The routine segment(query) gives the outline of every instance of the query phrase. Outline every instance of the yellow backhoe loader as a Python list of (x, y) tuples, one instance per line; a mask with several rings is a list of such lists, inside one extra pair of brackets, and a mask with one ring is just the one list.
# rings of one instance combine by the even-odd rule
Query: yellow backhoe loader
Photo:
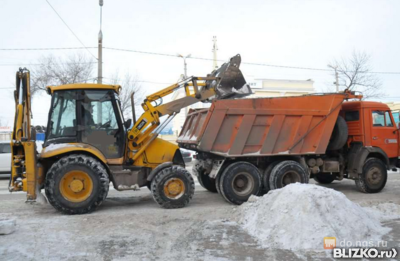
[[(195, 188), (193, 178), (187, 170), (178, 146), (157, 137), (161, 131), (181, 109), (197, 102), (236, 97), (252, 93), (239, 68), (241, 57), (237, 55), (206, 77), (191, 77), (146, 97), (142, 105), (144, 112), (136, 122), (132, 93), (133, 127), (131, 119), (124, 121), (118, 95), (121, 89), (119, 85), (85, 84), (72, 84), (47, 87), (47, 91), (52, 97), (44, 145), (40, 155), (36, 150), (35, 135), (31, 129), (31, 108), (30, 75), (28, 69), (20, 69), (17, 73), (15, 96), (16, 112), (11, 144), (12, 150), (12, 174), (9, 186), (10, 191), (27, 191), (27, 202), (34, 202), (43, 187), (49, 203), (56, 209), (66, 214), (83, 214), (95, 210), (107, 197), (110, 181), (117, 191), (134, 190), (146, 186), (150, 189), (154, 199), (163, 208), (180, 208), (186, 206), (193, 196)], [(162, 98), (181, 88), (184, 89), (185, 97), (163, 104)], [(159, 120), (166, 115), (165, 121)]]

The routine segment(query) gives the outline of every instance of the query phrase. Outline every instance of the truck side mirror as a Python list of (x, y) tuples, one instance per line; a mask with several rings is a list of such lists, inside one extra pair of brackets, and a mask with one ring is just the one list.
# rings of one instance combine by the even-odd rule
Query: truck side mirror
[(129, 119), (128, 120), (124, 122), (124, 126), (126, 129), (130, 128), (132, 121), (133, 120)]

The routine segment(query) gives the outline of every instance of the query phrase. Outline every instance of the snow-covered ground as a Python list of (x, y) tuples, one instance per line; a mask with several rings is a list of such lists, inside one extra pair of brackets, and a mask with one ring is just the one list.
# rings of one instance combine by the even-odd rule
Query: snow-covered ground
[[(0, 260), (165, 260), (169, 259), (188, 260), (332, 260), (330, 251), (320, 251), (323, 245), (323, 237), (337, 236), (342, 240), (369, 240), (373, 238), (387, 241), (387, 247), (400, 247), (400, 220), (396, 218), (400, 213), (400, 173), (390, 173), (386, 188), (379, 194), (363, 194), (357, 191), (353, 181), (334, 182), (326, 187), (336, 189), (328, 192), (320, 187), (314, 188), (315, 192), (296, 190), (277, 191), (240, 207), (228, 204), (217, 194), (207, 192), (197, 185), (195, 195), (190, 205), (184, 209), (169, 210), (161, 209), (153, 200), (149, 191), (145, 189), (135, 192), (119, 192), (111, 190), (107, 199), (100, 209), (92, 214), (77, 216), (61, 215), (48, 205), (29, 205), (24, 203), (25, 195), (20, 193), (10, 195), (6, 192), (7, 180), (0, 180), (0, 202), (0, 218), (15, 218), (17, 223), (16, 231), (10, 235), (0, 236)], [(276, 234), (276, 238), (270, 238), (264, 243), (262, 236)], [(251, 226), (246, 227), (246, 218), (252, 218), (253, 213), (254, 217)], [(267, 232), (269, 223), (274, 228)], [(334, 232), (330, 229), (343, 230)], [(258, 208), (250, 207), (259, 204)], [(242, 210), (248, 208), (247, 212)]]

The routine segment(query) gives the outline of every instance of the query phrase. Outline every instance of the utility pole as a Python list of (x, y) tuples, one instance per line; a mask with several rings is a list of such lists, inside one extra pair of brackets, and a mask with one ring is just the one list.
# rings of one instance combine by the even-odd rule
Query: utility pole
[(213, 36), (213, 51), (212, 49), (213, 53), (213, 70), (217, 69), (218, 68), (217, 61), (217, 49), (218, 51), (217, 44), (217, 37), (215, 36)]
[(180, 55), (182, 54), (177, 54), (177, 56), (183, 58), (184, 64), (184, 78), (183, 80), (187, 79), (187, 66), (186, 59), (191, 57), (191, 54), (189, 54), (186, 56)]
[(334, 67), (335, 73), (336, 82), (335, 80), (336, 89), (336, 92), (339, 92), (339, 81), (337, 67), (338, 66)]
[(98, 78), (97, 82), (100, 84), (102, 84), (102, 46), (103, 35), (102, 32), (102, 12), (103, 0), (99, 0), (100, 10), (100, 30), (98, 36)]
[(337, 80), (333, 83), (336, 85), (336, 92), (339, 92), (339, 75), (337, 69), (338, 67), (336, 66), (328, 65), (328, 67), (333, 69), (335, 72), (335, 80)]

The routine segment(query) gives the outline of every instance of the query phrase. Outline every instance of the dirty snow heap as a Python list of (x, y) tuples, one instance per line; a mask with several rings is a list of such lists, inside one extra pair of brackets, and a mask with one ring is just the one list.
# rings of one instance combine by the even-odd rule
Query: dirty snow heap
[(336, 237), (337, 246), (341, 241), (350, 242), (354, 246), (359, 242), (372, 241), (376, 242), (385, 234), (389, 232), (389, 228), (383, 227), (377, 217), (366, 211), (357, 204), (349, 200), (343, 193), (316, 185), (295, 183), (281, 189), (273, 190), (262, 197), (253, 196), (244, 204), (237, 209), (237, 217), (242, 227), (251, 235), (257, 238), (264, 247), (298, 250), (303, 249), (311, 249), (318, 250), (323, 249), (323, 237)]

